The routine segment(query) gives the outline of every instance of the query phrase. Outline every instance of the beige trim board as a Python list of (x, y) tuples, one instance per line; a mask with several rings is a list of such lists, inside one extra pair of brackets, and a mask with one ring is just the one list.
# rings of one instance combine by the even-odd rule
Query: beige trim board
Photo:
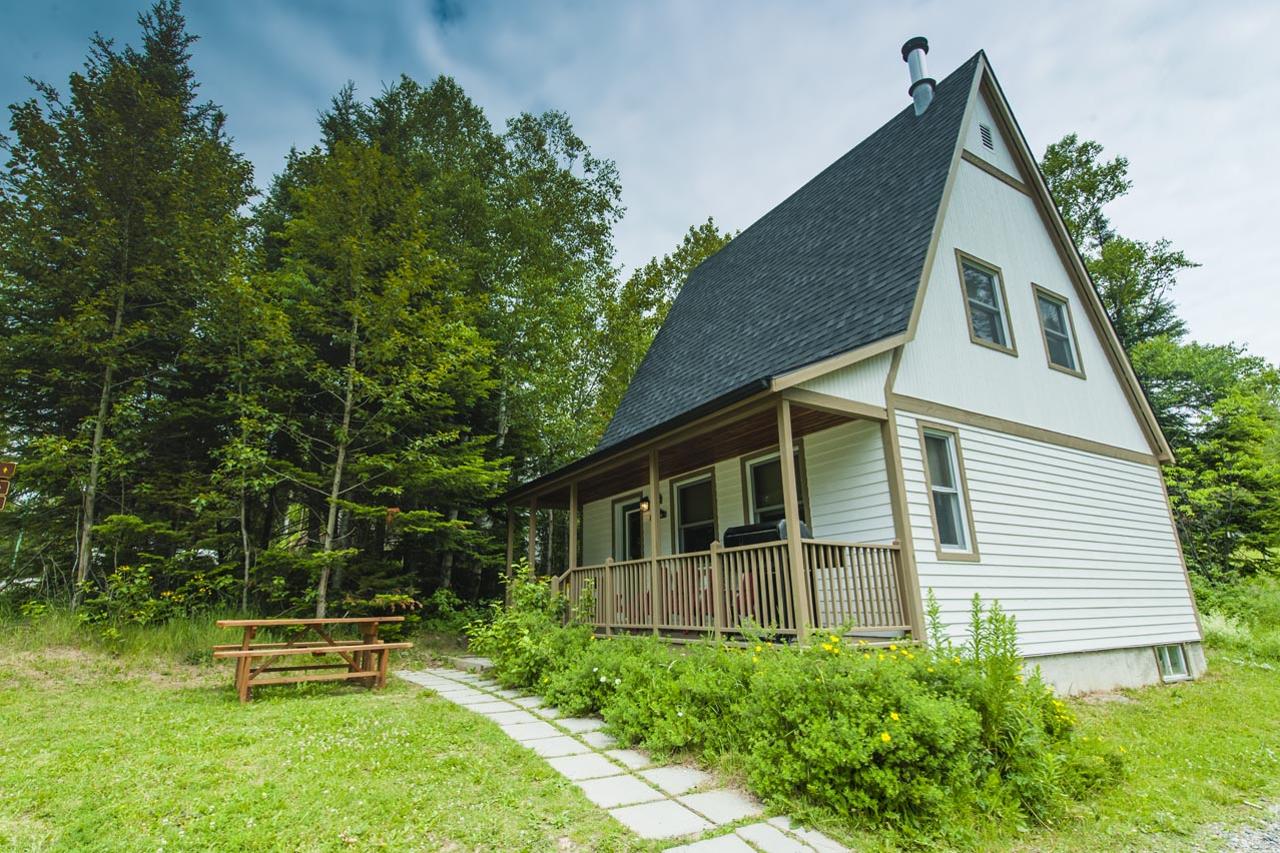
[(885, 385), (887, 420), (881, 423), (881, 435), (892, 513), (899, 544), (903, 586), (907, 588), (904, 594), (908, 620), (912, 627), (912, 637), (921, 643), (927, 640), (924, 616), (924, 597), (917, 566), (898, 431), (892, 400), (892, 391), (904, 348), (900, 346), (894, 350)]
[(852, 365), (890, 350), (904, 343), (906, 339), (906, 334), (897, 334), (811, 364), (774, 378), (771, 383), (771, 390), (775, 392), (790, 388), (838, 369)]
[(1190, 601), (1197, 629), (1203, 643), (1203, 630), (1199, 611), (1189, 574), (1189, 570), (1186, 562), (1179, 532), (1165, 481), (1162, 472), (1158, 472), (1159, 479), (1165, 504), (1184, 577), (1185, 584)]
[(887, 420), (887, 412), (885, 408), (832, 395), (793, 387), (782, 392), (782, 396), (798, 406), (844, 415), (859, 419)]
[(892, 394), (894, 407), (915, 415), (944, 419), (1072, 449), (1117, 459), (1158, 467), (1158, 461), (1154, 455), (1119, 447), (1018, 422), (903, 395)]
[(1014, 189), (1029, 196), (1033, 194), (1024, 182), (977, 155), (964, 148), (961, 155), (964, 161), (976, 167)]
[[(926, 497), (929, 508), (936, 559), (946, 562), (980, 562), (981, 558), (974, 521), (959, 430), (954, 426), (917, 419), (916, 424), (926, 491)], [(940, 540), (936, 511), (933, 499), (933, 475), (929, 467), (926, 437), (926, 431), (951, 435), (956, 461), (958, 485), (957, 489), (964, 511), (969, 541), (967, 549), (945, 550)]]

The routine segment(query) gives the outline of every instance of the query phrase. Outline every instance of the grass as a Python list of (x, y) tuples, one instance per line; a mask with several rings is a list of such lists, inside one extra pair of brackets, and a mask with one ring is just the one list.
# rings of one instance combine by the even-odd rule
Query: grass
[[(226, 636), (206, 623), (128, 630), (104, 640), (55, 615), (34, 623), (0, 622), (0, 850), (244, 849), (253, 850), (479, 849), (646, 850), (653, 846), (636, 841), (540, 760), (505, 737), (493, 723), (399, 681), (379, 695), (349, 686), (319, 685), (265, 689), (245, 707), (234, 699), (229, 668), (208, 662), (203, 649)], [(1201, 681), (1143, 689), (1072, 702), (1084, 734), (1124, 746), (1130, 770), (1120, 787), (1100, 793), (1051, 828), (993, 827), (979, 843), (986, 850), (1202, 849), (1217, 843), (1216, 827), (1240, 824), (1262, 814), (1256, 807), (1280, 799), (1280, 666), (1246, 657), (1236, 646), (1209, 654), (1210, 674)], [(883, 847), (884, 839), (853, 837), (869, 850)]]
[(48, 631), (24, 631), (9, 624), (0, 643), (0, 848), (16, 850), (194, 850), (507, 849), (646, 849), (533, 754), (513, 743), (491, 722), (399, 681), (378, 695), (356, 687), (320, 685), (266, 689), (248, 706), (237, 703), (227, 667), (181, 663), (195, 647), (183, 647), (180, 636), (156, 637), (152, 645), (170, 651), (114, 656), (100, 649), (49, 643)]

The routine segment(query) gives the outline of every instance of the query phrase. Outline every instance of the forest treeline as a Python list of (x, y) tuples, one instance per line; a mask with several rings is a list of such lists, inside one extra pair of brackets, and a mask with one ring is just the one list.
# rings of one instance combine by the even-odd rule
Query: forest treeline
[[(496, 128), (453, 79), (398, 79), (367, 100), (346, 86), (319, 117), (320, 144), (292, 153), (261, 195), (217, 105), (201, 100), (190, 57), (193, 43), (176, 1), (164, 0), (139, 17), (139, 45), (120, 48), (98, 37), (64, 89), (35, 81), (32, 99), (11, 106), (0, 185), (0, 457), (20, 462), (12, 500), (0, 517), (0, 570), (10, 592), (144, 621), (217, 603), (262, 611), (352, 612), (410, 604), (442, 588), (469, 600), (497, 595), (505, 547), (505, 512), (494, 499), (511, 484), (550, 470), (592, 449), (687, 273), (731, 238), (710, 219), (692, 227), (672, 252), (624, 276), (614, 258), (613, 229), (623, 213), (619, 170), (582, 141), (563, 112), (522, 113)], [(1124, 159), (1104, 160), (1097, 144), (1068, 137), (1046, 151), (1045, 172), (1179, 459), (1165, 470), (1189, 559), (1208, 576), (1254, 571), (1274, 558), (1280, 529), (1276, 370), (1238, 347), (1191, 344), (1167, 294), (1188, 260), (1164, 242), (1144, 243), (1114, 234), (1104, 207), (1129, 189)]]

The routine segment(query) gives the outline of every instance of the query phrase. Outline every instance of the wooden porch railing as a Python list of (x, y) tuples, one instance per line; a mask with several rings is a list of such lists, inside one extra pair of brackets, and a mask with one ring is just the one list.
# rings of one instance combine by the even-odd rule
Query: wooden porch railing
[[(796, 602), (787, 541), (723, 548), (714, 542), (708, 551), (671, 555), (573, 568), (553, 580), (557, 591), (563, 592), (579, 617), (607, 632), (649, 630), (659, 633), (710, 633), (716, 636), (739, 634), (751, 626), (785, 637), (798, 634), (797, 606), (806, 607), (808, 625), (820, 630), (848, 629), (855, 632), (894, 632), (910, 630), (901, 581), (899, 546), (816, 540), (801, 540), (808, 601)], [(592, 597), (588, 611), (581, 613), (582, 595), (589, 589)], [(656, 583), (656, 600), (650, 591)]]

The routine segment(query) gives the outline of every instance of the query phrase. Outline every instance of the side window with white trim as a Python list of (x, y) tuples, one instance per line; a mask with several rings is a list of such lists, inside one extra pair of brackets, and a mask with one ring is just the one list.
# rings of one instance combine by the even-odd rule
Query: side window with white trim
[(921, 429), (926, 481), (939, 556), (967, 556), (976, 554), (971, 518), (962, 470), (957, 432), (939, 427), (927, 426)]

